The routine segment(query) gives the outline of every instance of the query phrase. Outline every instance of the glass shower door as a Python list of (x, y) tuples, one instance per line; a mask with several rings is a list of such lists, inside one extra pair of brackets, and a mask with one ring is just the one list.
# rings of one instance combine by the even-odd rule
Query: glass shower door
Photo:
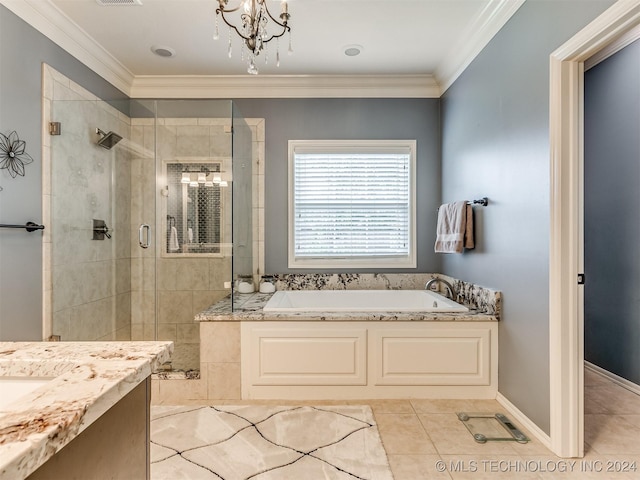
[[(45, 281), (45, 302), (50, 303), (48, 325), (53, 337), (66, 341), (130, 340), (132, 335), (130, 225), (132, 157), (133, 145), (130, 136), (130, 124), (125, 115), (105, 102), (79, 98), (75, 100), (52, 100), (51, 105), (51, 119), (61, 124), (61, 134), (49, 137), (50, 147), (50, 168), (43, 171), (43, 191), (50, 196), (50, 234), (44, 241), (50, 240), (51, 253), (45, 260), (45, 271), (50, 269)], [(47, 291), (49, 277), (51, 289)]]
[[(80, 99), (52, 101), (50, 120), (61, 122), (61, 135), (51, 137), (51, 168), (45, 183), (51, 195), (51, 254), (47, 264), (51, 274), (51, 308), (50, 331), (62, 340), (172, 340), (175, 346), (170, 369), (186, 371), (199, 369), (199, 323), (194, 321), (194, 316), (229, 294), (232, 275), (233, 209), (232, 186), (234, 149), (249, 155), (234, 143), (231, 101), (214, 100), (131, 100), (128, 115), (101, 101)], [(238, 119), (239, 136), (247, 139), (246, 131)], [(247, 200), (250, 214), (251, 199), (237, 200), (238, 206)], [(243, 233), (244, 245), (251, 245), (251, 240)], [(241, 254), (250, 257), (250, 250)]]
[(229, 294), (229, 289), (224, 287), (231, 280), (231, 189), (232, 149), (231, 102), (216, 100), (155, 100), (153, 104), (155, 123), (155, 183), (156, 203), (154, 237), (156, 272), (156, 305), (157, 339), (174, 341), (174, 351), (170, 369), (186, 371), (199, 369), (200, 349), (199, 323), (194, 320), (195, 316)]
[(257, 225), (257, 215), (258, 209), (254, 207), (254, 194), (257, 190), (257, 181), (254, 175), (254, 163), (255, 163), (252, 131), (239, 110), (234, 105), (233, 116), (233, 213), (233, 230), (233, 273), (234, 285), (233, 294), (234, 306), (247, 290), (236, 288), (242, 281), (245, 286), (249, 281), (253, 283), (255, 290), (259, 289), (259, 280), (257, 268), (254, 264), (254, 250), (258, 248), (254, 232), (254, 225)]

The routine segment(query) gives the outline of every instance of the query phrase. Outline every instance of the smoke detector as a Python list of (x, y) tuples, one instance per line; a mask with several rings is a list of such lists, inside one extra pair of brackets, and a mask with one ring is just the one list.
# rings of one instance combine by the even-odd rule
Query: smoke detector
[(142, 5), (142, 0), (95, 0), (101, 6), (129, 6)]

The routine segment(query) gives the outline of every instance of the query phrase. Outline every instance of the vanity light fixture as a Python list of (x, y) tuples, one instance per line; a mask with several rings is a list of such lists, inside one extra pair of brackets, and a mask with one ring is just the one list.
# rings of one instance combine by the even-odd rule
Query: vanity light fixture
[(191, 181), (190, 174), (187, 172), (183, 172), (182, 175), (181, 179), (181, 183), (186, 184), (190, 183)]
[[(288, 25), (289, 17), (287, 0), (281, 0), (281, 11), (277, 19), (272, 15), (267, 6), (267, 0), (240, 0), (236, 8), (229, 8), (229, 0), (217, 0), (219, 5), (216, 12), (214, 40), (219, 39), (219, 27), (218, 22), (219, 16), (229, 26), (229, 33), (228, 56), (232, 58), (232, 49), (231, 42), (233, 29), (241, 37), (242, 41), (241, 59), (247, 57), (248, 63), (247, 73), (254, 75), (259, 74), (255, 62), (256, 58), (264, 49), (266, 44), (274, 39), (278, 39), (288, 32), (289, 36), (289, 45), (288, 54), (292, 53), (290, 29)], [(279, 40), (277, 40), (276, 61), (276, 67), (280, 64), (279, 45)], [(228, 19), (234, 13), (240, 11), (236, 19)], [(277, 33), (268, 33), (267, 26), (274, 29)], [(267, 56), (265, 51), (265, 64), (267, 61)], [(234, 20), (239, 26), (233, 25)]]
[(219, 174), (214, 174), (213, 177), (213, 183), (218, 184), (220, 184), (222, 181), (221, 175)]
[(197, 182), (201, 184), (203, 184), (207, 181), (206, 180), (207, 175), (203, 172), (199, 173), (198, 172)]

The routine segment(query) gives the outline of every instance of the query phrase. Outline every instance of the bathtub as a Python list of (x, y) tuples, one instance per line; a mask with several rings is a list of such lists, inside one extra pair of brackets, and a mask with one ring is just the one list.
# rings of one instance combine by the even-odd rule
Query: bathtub
[(267, 313), (324, 312), (440, 312), (444, 313), (457, 312), (468, 312), (468, 308), (453, 301), (437, 293), (425, 290), (288, 290), (276, 292), (266, 304), (263, 311)]

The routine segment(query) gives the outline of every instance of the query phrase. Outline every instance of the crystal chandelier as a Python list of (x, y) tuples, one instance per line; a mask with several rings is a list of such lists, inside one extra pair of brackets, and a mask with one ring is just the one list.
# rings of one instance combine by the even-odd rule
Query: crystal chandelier
[[(242, 57), (244, 61), (246, 47), (248, 64), (247, 72), (254, 75), (258, 73), (256, 58), (264, 49), (265, 63), (268, 59), (266, 49), (266, 44), (275, 38), (278, 45), (276, 52), (276, 66), (280, 65), (279, 44), (279, 38), (289, 32), (289, 45), (288, 54), (292, 53), (290, 33), (291, 29), (288, 25), (289, 17), (287, 0), (281, 0), (281, 11), (277, 19), (272, 15), (267, 6), (267, 0), (242, 0), (236, 8), (228, 8), (229, 0), (218, 0), (219, 6), (216, 10), (216, 18), (214, 40), (219, 38), (218, 20), (219, 16), (229, 27), (229, 36), (228, 57), (232, 57), (232, 47), (231, 42), (233, 29), (242, 39)], [(227, 17), (239, 10), (239, 26), (234, 25)], [(272, 28), (278, 33), (270, 33), (266, 27)]]

